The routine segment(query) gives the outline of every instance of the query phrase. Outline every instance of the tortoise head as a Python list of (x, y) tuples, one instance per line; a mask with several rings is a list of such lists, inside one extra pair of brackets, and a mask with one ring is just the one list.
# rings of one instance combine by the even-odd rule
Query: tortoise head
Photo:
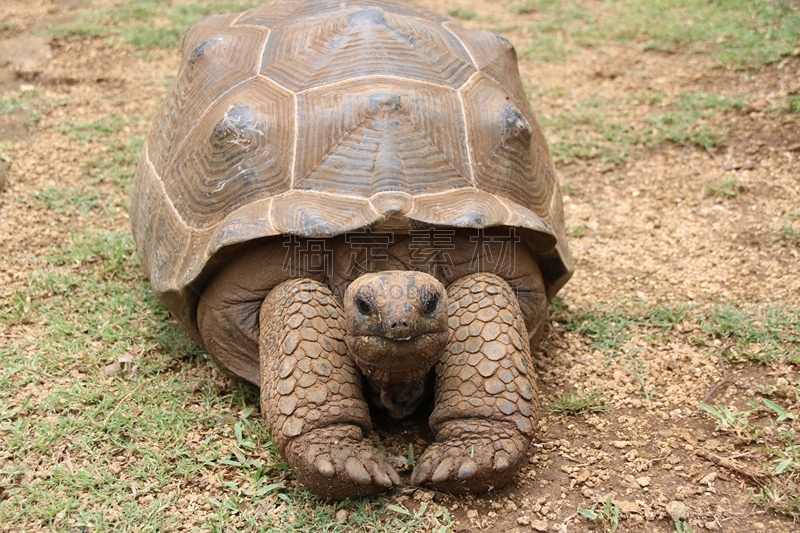
[(443, 285), (435, 278), (425, 273), (409, 271), (384, 271), (363, 275), (352, 282), (346, 291), (343, 302), (347, 325), (346, 342), (356, 363), (366, 377), (382, 387), (387, 387), (415, 382), (425, 376), (441, 356), (449, 340), (447, 305), (447, 294)]

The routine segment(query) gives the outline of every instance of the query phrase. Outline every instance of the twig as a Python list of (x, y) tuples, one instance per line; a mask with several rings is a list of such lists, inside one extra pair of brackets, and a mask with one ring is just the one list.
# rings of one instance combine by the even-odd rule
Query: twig
[(129, 398), (140, 388), (146, 383), (151, 381), (156, 378), (155, 377), (145, 380), (141, 381), (135, 388), (128, 392), (125, 396), (120, 399), (114, 407), (108, 414), (104, 420), (103, 424), (105, 425), (111, 417), (121, 405), (123, 403)]
[(768, 476), (765, 474), (744, 466), (742, 466), (731, 460), (717, 455), (703, 448), (696, 448), (694, 451), (695, 454), (714, 463), (724, 468), (731, 470), (752, 480), (759, 483), (763, 482)]
[(75, 474), (74, 466), (71, 460), (71, 459), (68, 446), (65, 446), (63, 453), (63, 455), (64, 461), (70, 474), (74, 476)]
[(564, 452), (561, 452), (561, 456), (573, 462), (578, 463), (579, 466), (586, 466), (586, 463), (582, 463), (579, 459), (575, 458)]
[(701, 403), (706, 404), (716, 393), (723, 385), (727, 385), (731, 383), (731, 380), (728, 374), (727, 369), (722, 356), (726, 352), (733, 346), (733, 342), (729, 342), (727, 345), (720, 349), (717, 353), (718, 360), (720, 365), (723, 378), (722, 380), (715, 384), (701, 401)]

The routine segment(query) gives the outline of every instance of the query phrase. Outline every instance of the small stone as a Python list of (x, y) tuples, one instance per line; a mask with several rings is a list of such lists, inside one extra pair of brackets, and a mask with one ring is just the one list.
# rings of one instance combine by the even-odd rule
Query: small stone
[(616, 441), (612, 441), (612, 445), (616, 448), (618, 449), (622, 449), (626, 448), (629, 444), (629, 442), (628, 441), (620, 440), (614, 440)]
[(750, 103), (749, 108), (750, 111), (760, 112), (764, 110), (769, 104), (765, 99), (761, 98), (757, 99)]
[(531, 524), (531, 519), (527, 516), (521, 516), (516, 520), (517, 524), (523, 526), (527, 526)]
[(547, 531), (548, 529), (548, 525), (546, 521), (542, 520), (536, 520), (531, 523), (531, 528), (536, 531), (543, 532)]
[(684, 503), (679, 501), (674, 500), (669, 502), (666, 506), (666, 511), (669, 516), (674, 520), (684, 520), (688, 518), (689, 514), (689, 509)]
[(641, 476), (643, 477), (636, 478), (636, 480), (637, 484), (641, 487), (646, 487), (650, 485), (651, 483), (651, 478), (647, 476)]
[(590, 474), (589, 470), (585, 469), (575, 478), (575, 483), (577, 484), (581, 484), (585, 482), (590, 478)]

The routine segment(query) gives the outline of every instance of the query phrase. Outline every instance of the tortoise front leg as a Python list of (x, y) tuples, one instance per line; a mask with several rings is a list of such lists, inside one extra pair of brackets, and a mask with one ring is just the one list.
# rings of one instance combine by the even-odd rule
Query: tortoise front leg
[(423, 453), (411, 478), (412, 485), (424, 484), (446, 492), (482, 492), (508, 483), (518, 469), (531, 441), (537, 401), (527, 334), (521, 311), (511, 287), (500, 277), (490, 274), (471, 274), (456, 281), (448, 287), (449, 307), (449, 323), (452, 333), (450, 343), (436, 368), (435, 407), (429, 421), (437, 441)]
[(345, 323), (341, 305), (326, 285), (307, 279), (293, 279), (279, 284), (267, 295), (260, 312), (260, 334), (261, 400), (262, 412), (275, 445), (290, 465), (302, 484), (318, 495), (334, 499), (353, 498), (382, 491), (400, 483), (399, 477), (376, 448), (363, 440), (363, 434), (371, 429), (369, 411), (361, 389), (361, 375), (347, 353), (344, 337)]

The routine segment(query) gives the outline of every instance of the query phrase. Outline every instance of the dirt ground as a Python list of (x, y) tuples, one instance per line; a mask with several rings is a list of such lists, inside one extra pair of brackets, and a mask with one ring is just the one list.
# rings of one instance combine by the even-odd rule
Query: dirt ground
[[(566, 309), (595, 309), (599, 302), (632, 305), (680, 304), (702, 309), (721, 303), (797, 305), (800, 300), (799, 244), (775, 239), (800, 208), (800, 115), (788, 116), (774, 110), (788, 95), (800, 93), (800, 57), (790, 57), (754, 72), (719, 68), (705, 55), (686, 56), (647, 51), (634, 44), (580, 49), (560, 64), (521, 59), (520, 69), (538, 115), (551, 117), (574, 109), (575, 103), (594, 95), (623, 100), (646, 91), (659, 91), (668, 100), (685, 91), (748, 96), (749, 105), (728, 115), (730, 131), (724, 147), (705, 149), (668, 143), (643, 149), (620, 164), (590, 158), (557, 165), (564, 188), (567, 225), (588, 230), (574, 235), (569, 243), (577, 262), (575, 275), (559, 295)], [(609, 526), (580, 517), (577, 510), (612, 498), (624, 514), (620, 531), (676, 531), (670, 513), (690, 522), (693, 531), (796, 531), (792, 519), (755, 504), (751, 495), (759, 490), (758, 481), (746, 473), (761, 468), (731, 436), (715, 432), (715, 422), (697, 407), (705, 397), (725, 405), (743, 405), (769, 385), (789, 401), (797, 391), (798, 367), (785, 363), (733, 363), (721, 356), (725, 341), (693, 342), (701, 326), (688, 320), (667, 332), (657, 343), (636, 332), (626, 345), (636, 351), (637, 372), (633, 373), (622, 358), (608, 358), (585, 336), (554, 320), (547, 339), (536, 356), (544, 405), (567, 393), (599, 389), (609, 410), (575, 416), (562, 416), (544, 410), (530, 459), (510, 487), (483, 496), (455, 497), (418, 493), (417, 498), (431, 498), (451, 511), (458, 531), (600, 531)], [(79, 0), (4, 0), (0, 12), (0, 97), (13, 97), (31, 88), (58, 103), (47, 110), (34, 128), (14, 114), (0, 118), (0, 139), (12, 161), (0, 161), (0, 282), (5, 294), (25, 282), (32, 255), (69, 240), (75, 232), (93, 225), (127, 230), (126, 205), (107, 205), (102, 214), (77, 215), (18, 200), (53, 187), (78, 188), (88, 179), (80, 165), (102, 147), (72, 141), (57, 130), (67, 120), (90, 122), (108, 116), (139, 117), (140, 121), (124, 127), (142, 138), (176, 71), (179, 51), (145, 59), (126, 45), (101, 39), (51, 39), (48, 28), (74, 18), (91, 3)], [(519, 15), (509, 11), (510, 1), (430, 0), (421, 3), (441, 12), (459, 6), (481, 15), (464, 23), (473, 27), (520, 26)], [(390, 450), (406, 445), (392, 438), (420, 421), (414, 420), (377, 431)], [(743, 193), (727, 199), (710, 193), (708, 188), (732, 176)], [(503, 33), (522, 51), (533, 36), (521, 26)], [(44, 335), (42, 328), (8, 329), (0, 345), (16, 335)], [(545, 131), (551, 140), (559, 132)]]

